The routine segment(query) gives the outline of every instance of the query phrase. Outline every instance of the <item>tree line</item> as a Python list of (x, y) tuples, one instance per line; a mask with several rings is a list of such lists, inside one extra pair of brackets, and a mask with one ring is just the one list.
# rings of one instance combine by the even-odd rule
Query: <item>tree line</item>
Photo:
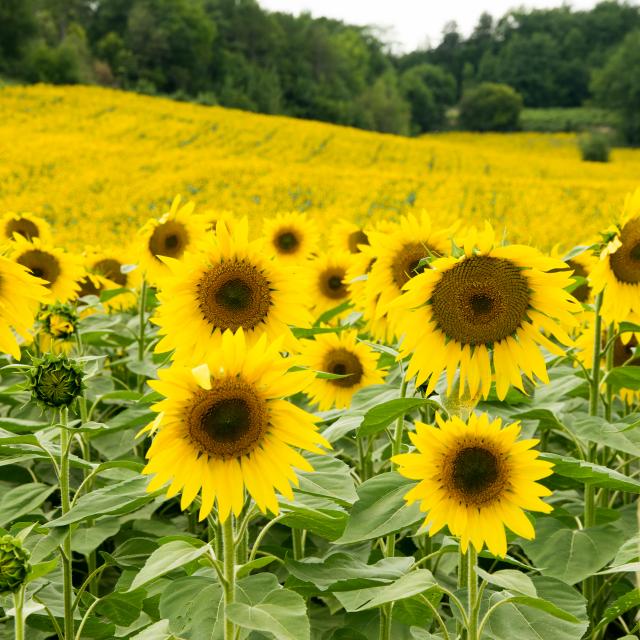
[(612, 81), (616, 70), (640, 57), (640, 8), (634, 5), (605, 0), (589, 11), (575, 11), (568, 7), (532, 11), (514, 10), (496, 20), (485, 12), (470, 36), (464, 37), (453, 22), (446, 26), (441, 43), (402, 55), (394, 54), (375, 30), (325, 18), (266, 11), (254, 0), (0, 0), (0, 74), (23, 81), (59, 83), (93, 83), (266, 113), (320, 120), (385, 132), (416, 134), (446, 127), (445, 112), (481, 83), (507, 84), (517, 92), (528, 107), (577, 106), (592, 102), (634, 111), (621, 106), (640, 83), (640, 63), (624, 71), (631, 79)]

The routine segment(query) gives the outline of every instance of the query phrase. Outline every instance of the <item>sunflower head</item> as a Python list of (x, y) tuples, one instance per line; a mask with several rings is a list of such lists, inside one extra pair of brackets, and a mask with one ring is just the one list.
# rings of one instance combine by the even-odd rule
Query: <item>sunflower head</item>
[(29, 386), (31, 390), (33, 399), (37, 402), (49, 408), (69, 407), (77, 397), (81, 396), (84, 388), (84, 372), (80, 365), (63, 354), (57, 355), (48, 354), (41, 358), (34, 360), (32, 365), (28, 372)]
[(406, 283), (405, 292), (389, 306), (399, 311), (397, 333), (406, 335), (401, 347), (403, 355), (413, 354), (408, 370), (409, 375), (417, 374), (417, 385), (429, 378), (428, 392), (433, 391), (441, 373), (446, 369), (449, 390), (459, 367), (460, 392), (475, 396), (479, 388), (487, 398), (494, 374), (498, 396), (503, 399), (511, 383), (524, 392), (521, 372), (532, 380), (548, 381), (544, 359), (537, 345), (542, 345), (553, 353), (562, 355), (563, 351), (544, 334), (541, 330), (567, 345), (573, 344), (563, 327), (576, 325), (574, 314), (582, 309), (576, 301), (565, 289), (573, 282), (565, 265), (561, 260), (545, 257), (533, 248), (517, 245), (497, 246), (492, 228), (488, 224), (483, 233), (473, 231), (465, 241), (462, 256), (436, 259), (426, 271)]
[(314, 312), (316, 316), (349, 300), (349, 295), (347, 274), (353, 260), (351, 254), (344, 252), (333, 252), (311, 259), (308, 264), (308, 275), (311, 288), (311, 299)]
[[(356, 254), (361, 252), (363, 247), (369, 245), (369, 239), (365, 230), (360, 226), (349, 221), (342, 221), (333, 225), (329, 233), (330, 244), (333, 249), (339, 251), (346, 251), (352, 254)], [(339, 217), (341, 212), (335, 213)]]
[(43, 219), (30, 213), (7, 213), (0, 221), (0, 228), (5, 239), (10, 240), (14, 240), (14, 233), (28, 240), (35, 238), (39, 238), (48, 240), (50, 236), (50, 228), (48, 223)]
[(40, 330), (55, 339), (67, 340), (75, 335), (79, 319), (77, 312), (74, 307), (68, 304), (56, 303), (46, 307), (39, 313), (37, 318)]
[(447, 525), (452, 534), (459, 537), (463, 553), (471, 542), (478, 553), (486, 545), (492, 554), (503, 557), (507, 550), (505, 526), (526, 539), (531, 539), (536, 535), (533, 527), (524, 513), (524, 509), (549, 513), (552, 508), (539, 498), (550, 495), (550, 491), (536, 481), (551, 475), (552, 464), (538, 459), (539, 453), (531, 450), (538, 440), (516, 441), (521, 428), (517, 422), (502, 428), (501, 419), (490, 420), (486, 414), (472, 414), (466, 423), (455, 416), (446, 422), (437, 416), (437, 426), (428, 426), (419, 422), (410, 437), (416, 448), (416, 452), (394, 456), (393, 461), (400, 465), (399, 473), (418, 482), (404, 497), (409, 502), (419, 501), (421, 510), (428, 513), (424, 524), (430, 526), (429, 532), (432, 536)]
[(29, 561), (30, 555), (29, 551), (22, 546), (21, 540), (8, 534), (0, 537), (0, 595), (4, 595), (17, 592), (25, 582), (31, 570), (31, 566)]
[(289, 372), (290, 363), (279, 356), (280, 340), (268, 346), (265, 336), (248, 348), (241, 328), (237, 333), (225, 332), (219, 350), (208, 356), (207, 362), (192, 369), (174, 364), (171, 369), (160, 372), (160, 380), (148, 383), (166, 397), (155, 408), (160, 414), (151, 429), (157, 432), (147, 455), (149, 461), (143, 473), (156, 473), (148, 488), (153, 491), (172, 478), (168, 496), (182, 492), (181, 506), (184, 510), (201, 490), (201, 520), (211, 511), (217, 499), (219, 520), (226, 520), (231, 509), (238, 515), (243, 506), (245, 486), (261, 510), (279, 512), (274, 488), (292, 500), (291, 482), (297, 482), (292, 466), (310, 470), (310, 466), (292, 447), (323, 453), (318, 445), (328, 445), (315, 429), (315, 418), (283, 399), (300, 391), (307, 385), (312, 374), (303, 371)]
[(281, 214), (265, 222), (264, 229), (264, 237), (267, 245), (277, 258), (286, 262), (300, 262), (311, 256), (317, 246), (319, 233), (316, 223), (305, 214), (292, 212), (285, 214)]

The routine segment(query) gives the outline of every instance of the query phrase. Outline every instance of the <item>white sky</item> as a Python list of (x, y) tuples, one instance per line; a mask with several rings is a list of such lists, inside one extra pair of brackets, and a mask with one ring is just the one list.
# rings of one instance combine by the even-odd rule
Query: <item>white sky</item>
[[(440, 40), (442, 29), (447, 22), (455, 19), (461, 32), (465, 35), (469, 35), (483, 11), (488, 11), (494, 18), (498, 18), (514, 7), (545, 8), (561, 6), (563, 0), (445, 0), (259, 0), (260, 5), (268, 10), (289, 12), (296, 15), (307, 10), (315, 17), (328, 17), (342, 20), (350, 24), (363, 25), (375, 25), (386, 29), (383, 40), (393, 44), (394, 51), (409, 51), (424, 46), (428, 40), (435, 46)], [(598, 0), (574, 0), (566, 3), (575, 9), (587, 9), (596, 5)]]

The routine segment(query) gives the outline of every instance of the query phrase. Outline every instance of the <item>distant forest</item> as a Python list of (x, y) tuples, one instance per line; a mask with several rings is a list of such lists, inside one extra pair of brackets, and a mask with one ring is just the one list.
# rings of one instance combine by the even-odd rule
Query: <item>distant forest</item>
[(591, 11), (577, 11), (567, 7), (530, 11), (514, 10), (499, 18), (484, 13), (470, 37), (464, 37), (453, 22), (446, 27), (439, 45), (396, 56), (372, 29), (325, 18), (264, 11), (255, 0), (0, 0), (0, 75), (9, 80), (58, 83), (91, 83), (271, 114), (281, 114), (403, 134), (416, 134), (445, 127), (445, 111), (481, 82), (506, 83), (520, 93), (526, 107), (573, 107), (600, 102), (592, 79), (612, 59), (630, 32), (640, 33), (640, 7), (609, 1), (600, 3)]

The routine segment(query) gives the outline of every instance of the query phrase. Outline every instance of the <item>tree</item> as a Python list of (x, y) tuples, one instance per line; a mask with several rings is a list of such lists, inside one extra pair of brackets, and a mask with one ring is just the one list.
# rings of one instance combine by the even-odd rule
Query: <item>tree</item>
[(522, 97), (512, 88), (505, 84), (484, 83), (479, 85), (465, 94), (460, 104), (459, 121), (462, 128), (475, 131), (510, 131), (518, 128), (520, 114), (523, 104)]
[(0, 69), (3, 59), (15, 60), (18, 56), (25, 43), (36, 31), (36, 25), (33, 12), (33, 3), (29, 0), (0, 0)]
[(623, 131), (628, 142), (636, 145), (640, 144), (640, 30), (628, 34), (607, 62), (605, 66), (594, 75), (592, 87), (596, 100), (602, 105), (616, 110), (621, 113), (623, 125)]

